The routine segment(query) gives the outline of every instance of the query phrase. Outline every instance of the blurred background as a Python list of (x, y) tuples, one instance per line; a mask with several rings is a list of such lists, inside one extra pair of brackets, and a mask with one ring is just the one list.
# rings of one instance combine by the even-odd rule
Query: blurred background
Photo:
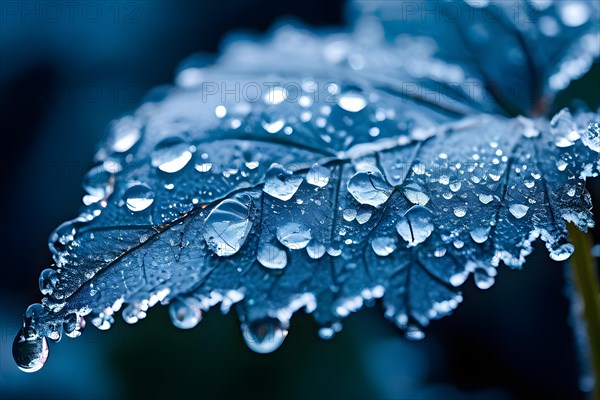
[[(195, 52), (216, 53), (224, 36), (232, 31), (266, 32), (271, 25), (285, 17), (300, 20), (310, 26), (341, 26), (344, 22), (344, 1), (300, 0), (205, 0), (196, 2), (183, 0), (131, 1), (0, 1), (0, 119), (2, 128), (0, 209), (5, 213), (0, 231), (2, 248), (0, 288), (0, 399), (61, 398), (124, 398), (200, 396), (204, 398), (359, 398), (393, 399), (408, 398), (496, 399), (515, 398), (582, 398), (579, 356), (569, 317), (568, 280), (564, 265), (551, 261), (539, 243), (522, 272), (502, 267), (495, 286), (484, 293), (468, 281), (463, 294), (465, 300), (452, 317), (432, 323), (423, 342), (407, 342), (399, 330), (384, 319), (379, 304), (348, 317), (343, 330), (332, 342), (321, 341), (311, 316), (296, 314), (284, 345), (273, 354), (257, 355), (244, 346), (236, 315), (210, 311), (198, 328), (186, 332), (172, 327), (165, 307), (153, 308), (146, 319), (130, 327), (119, 318), (111, 331), (101, 332), (90, 326), (78, 340), (64, 339), (58, 344), (51, 343), (51, 356), (45, 368), (33, 375), (20, 372), (12, 361), (11, 346), (26, 306), (41, 299), (37, 286), (39, 272), (52, 263), (46, 243), (48, 235), (58, 224), (77, 215), (83, 193), (80, 183), (109, 120), (135, 108), (149, 88), (172, 82), (175, 68), (182, 59)], [(574, 98), (583, 97), (594, 110), (600, 105), (598, 97), (588, 90), (600, 83), (600, 70), (597, 66), (559, 98), (560, 104), (569, 106)], [(597, 181), (589, 185), (596, 203), (600, 197)]]

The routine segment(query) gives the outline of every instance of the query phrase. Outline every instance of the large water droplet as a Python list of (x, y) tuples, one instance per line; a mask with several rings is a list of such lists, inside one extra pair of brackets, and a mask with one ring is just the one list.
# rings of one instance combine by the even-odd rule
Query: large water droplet
[(493, 276), (490, 276), (485, 272), (479, 269), (474, 272), (474, 279), (476, 286), (480, 289), (484, 290), (488, 289), (494, 285), (495, 279)]
[(410, 202), (414, 204), (423, 206), (427, 204), (430, 199), (423, 189), (419, 185), (414, 183), (410, 183), (402, 187), (402, 192)]
[(479, 194), (478, 198), (481, 203), (486, 204), (491, 203), (489, 202), (493, 201), (493, 195), (489, 194)]
[(583, 133), (582, 141), (585, 145), (594, 151), (600, 153), (600, 124), (596, 122), (594, 123), (590, 123), (587, 130)]
[(33, 323), (35, 322), (37, 318), (44, 314), (44, 310), (42, 305), (38, 303), (34, 303), (29, 306), (26, 310), (25, 315), (25, 319), (29, 321), (27, 322)]
[(518, 116), (517, 119), (519, 121), (521, 130), (522, 130), (522, 135), (527, 138), (533, 138), (538, 137), (540, 132), (539, 131), (535, 126), (535, 125), (534, 121), (528, 118), (522, 116)]
[(313, 240), (307, 245), (306, 249), (307, 253), (311, 259), (319, 259), (325, 254), (326, 250), (325, 246), (321, 243), (315, 240)]
[(51, 294), (59, 280), (57, 271), (50, 269), (46, 269), (41, 272), (39, 279), (39, 285), (40, 291), (43, 295), (47, 295)]
[(285, 120), (282, 118), (278, 119), (270, 120), (263, 120), (261, 123), (264, 129), (269, 133), (270, 133), (274, 134), (278, 132), (283, 128), (285, 124)]
[(551, 258), (556, 261), (564, 261), (567, 259), (572, 255), (574, 251), (574, 247), (572, 244), (568, 243), (563, 243), (557, 247), (550, 250), (550, 258)]
[(211, 250), (219, 256), (230, 256), (238, 252), (246, 240), (252, 227), (252, 222), (250, 219), (250, 206), (252, 201), (250, 197), (246, 196), (244, 204), (237, 198), (229, 199), (225, 200), (212, 210), (205, 220), (205, 231), (203, 235), (206, 242)]
[(141, 122), (130, 116), (126, 116), (117, 121), (112, 128), (112, 150), (119, 153), (123, 153), (128, 151), (138, 142), (141, 137)]
[(263, 188), (264, 192), (274, 197), (284, 201), (291, 199), (294, 195), (302, 182), (303, 178), (299, 176), (295, 176), (292, 172), (285, 169), (279, 164), (273, 163), (267, 172), (265, 184)]
[(449, 186), (451, 191), (456, 193), (460, 189), (462, 185), (460, 181), (456, 181), (449, 184), (451, 185)]
[(192, 298), (176, 298), (171, 303), (169, 307), (169, 312), (170, 318), (174, 326), (181, 329), (190, 329), (195, 327), (200, 322), (202, 315), (199, 302)]
[(515, 218), (520, 219), (524, 217), (528, 211), (529, 207), (525, 205), (521, 204), (513, 204), (509, 206), (509, 210), (510, 212)]
[(37, 336), (26, 338), (22, 330), (15, 337), (12, 348), (13, 358), (19, 369), (28, 373), (36, 372), (42, 368), (48, 358), (49, 350), (46, 338), (42, 336)]
[(350, 112), (358, 112), (365, 108), (367, 104), (367, 100), (362, 95), (358, 93), (353, 91), (349, 91), (341, 95), (338, 101), (338, 105), (343, 109)]
[(343, 209), (342, 215), (344, 219), (345, 220), (349, 222), (353, 221), (357, 216), (357, 212), (355, 209), (349, 208), (344, 210)]
[(321, 166), (316, 162), (310, 169), (307, 174), (306, 179), (307, 183), (315, 186), (322, 187), (326, 186), (329, 181), (331, 173), (329, 169)]
[(294, 250), (301, 249), (307, 246), (309, 242), (312, 238), (311, 234), (311, 230), (307, 228), (303, 225), (298, 223), (293, 222), (289, 222), (278, 228), (276, 232), (277, 237), (281, 244), (282, 244), (288, 248)]
[(382, 237), (380, 238), (376, 238), (372, 240), (371, 245), (374, 252), (379, 256), (387, 256), (396, 250), (397, 246), (396, 239), (391, 237)]
[(288, 333), (288, 324), (282, 322), (278, 319), (274, 318), (265, 318), (247, 323), (243, 323), (241, 327), (242, 329), (243, 338), (246, 344), (252, 351), (263, 354), (266, 353), (271, 353), (280, 347)]
[(453, 209), (453, 211), (456, 217), (461, 218), (465, 216), (467, 212), (467, 208), (463, 206), (458, 206)]
[(75, 338), (81, 335), (81, 331), (85, 328), (86, 323), (83, 317), (75, 313), (71, 313), (65, 317), (65, 320), (63, 324), (63, 328), (64, 332), (67, 336), (71, 338)]
[(358, 172), (352, 177), (348, 183), (348, 190), (353, 197), (361, 204), (366, 204), (377, 207), (386, 202), (392, 193), (393, 192), (393, 188), (385, 179), (379, 171), (367, 172)]
[(577, 125), (573, 119), (571, 114), (568, 109), (564, 108), (552, 118), (550, 123), (551, 131), (554, 137), (555, 146), (563, 148), (572, 146), (580, 137), (578, 132)]
[(155, 195), (153, 191), (146, 185), (142, 184), (137, 184), (132, 186), (126, 190), (123, 196), (123, 199), (128, 209), (134, 212), (139, 212), (145, 210), (153, 204)]
[(103, 164), (98, 166), (94, 167), (88, 171), (83, 180), (83, 187), (88, 194), (83, 197), (83, 201), (85, 205), (89, 205), (107, 198), (114, 191), (114, 178), (112, 174), (104, 168)]
[(423, 206), (415, 205), (405, 213), (403, 217), (397, 222), (396, 227), (398, 233), (405, 241), (409, 243), (409, 246), (414, 246), (425, 241), (430, 236), (434, 229), (434, 227), (430, 220), (431, 218), (431, 212)]
[(168, 173), (174, 173), (179, 171), (186, 166), (193, 156), (189, 146), (182, 138), (176, 137), (172, 137), (165, 139), (156, 145), (151, 155), (152, 165), (162, 171)]
[(261, 264), (266, 268), (271, 269), (282, 269), (286, 267), (287, 263), (287, 255), (285, 251), (277, 246), (268, 243), (260, 246), (258, 250), (257, 257), (257, 261)]
[(489, 227), (477, 227), (470, 231), (470, 235), (473, 240), (477, 243), (484, 243), (488, 238), (488, 236), (490, 229)]
[(357, 213), (355, 218), (358, 223), (362, 225), (369, 221), (372, 215), (372, 211), (365, 209), (360, 209)]
[(558, 10), (558, 14), (561, 20), (565, 26), (570, 27), (578, 27), (584, 24), (589, 20), (591, 12), (588, 5), (583, 1), (567, 1), (563, 2), (558, 2), (557, 6)]

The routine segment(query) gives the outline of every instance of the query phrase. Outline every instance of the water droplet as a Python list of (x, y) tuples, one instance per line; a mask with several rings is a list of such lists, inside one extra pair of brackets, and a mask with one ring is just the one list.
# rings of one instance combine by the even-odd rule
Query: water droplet
[(103, 165), (99, 165), (94, 167), (87, 172), (83, 180), (83, 187), (88, 194), (83, 197), (83, 201), (85, 205), (90, 205), (107, 198), (114, 191), (114, 179), (112, 174), (105, 169)]
[(174, 173), (179, 171), (185, 167), (192, 157), (192, 153), (188, 144), (182, 139), (178, 137), (173, 137), (165, 139), (156, 145), (151, 155), (152, 166), (156, 167), (160, 170), (167, 173)]
[(466, 207), (462, 206), (458, 206), (460, 207), (455, 207), (453, 211), (456, 217), (461, 218), (465, 216), (467, 212), (467, 211)]
[(15, 362), (20, 370), (28, 373), (32, 373), (40, 370), (47, 360), (49, 354), (49, 350), (46, 338), (42, 336), (35, 336), (26, 338), (21, 329), (15, 338), (12, 348), (13, 358)]
[(126, 190), (123, 196), (123, 199), (128, 209), (134, 212), (139, 212), (145, 210), (153, 204), (155, 195), (153, 191), (146, 185), (142, 184), (137, 184), (132, 186)]
[(393, 191), (393, 187), (388, 183), (379, 171), (375, 171), (371, 172), (358, 172), (352, 177), (348, 183), (348, 190), (353, 197), (361, 204), (366, 204), (377, 207), (386, 202)]
[(342, 328), (342, 324), (340, 322), (336, 322), (328, 326), (326, 326), (319, 329), (318, 332), (319, 337), (324, 340), (330, 340), (334, 338), (336, 334), (340, 332)]
[(594, 123), (590, 123), (587, 130), (584, 133), (582, 139), (583, 144), (591, 149), (596, 152), (600, 152), (600, 124), (596, 122)]
[(325, 246), (321, 243), (315, 240), (311, 240), (313, 241), (310, 241), (306, 248), (307, 253), (311, 259), (319, 259), (325, 254), (326, 250)]
[(451, 183), (449, 187), (452, 192), (456, 192), (460, 189), (462, 185), (460, 181), (456, 181), (456, 182)]
[(438, 247), (434, 252), (434, 256), (439, 258), (444, 256), (446, 254), (447, 250), (447, 249), (443, 247)]
[(558, 7), (558, 13), (563, 24), (568, 27), (578, 27), (584, 24), (589, 20), (590, 16), (590, 10), (585, 2), (581, 1), (572, 1), (568, 2), (563, 2), (559, 3)]
[(215, 113), (216, 117), (220, 119), (224, 118), (227, 114), (227, 110), (225, 106), (221, 105), (215, 107)]
[(406, 328), (405, 333), (405, 337), (410, 340), (415, 341), (419, 341), (424, 339), (425, 338), (425, 334), (422, 330), (415, 326), (410, 325)]
[(111, 138), (113, 151), (119, 153), (123, 153), (128, 151), (138, 142), (141, 137), (141, 123), (131, 116), (126, 116), (115, 122), (112, 127)]
[(369, 129), (369, 135), (372, 137), (377, 137), (380, 133), (380, 129), (377, 127), (373, 127)]
[(282, 322), (278, 319), (274, 318), (265, 318), (247, 323), (243, 323), (241, 327), (242, 329), (243, 338), (246, 344), (252, 351), (263, 354), (266, 353), (271, 353), (280, 347), (288, 333), (288, 324)]
[(203, 164), (199, 164), (195, 165), (195, 169), (199, 172), (201, 172), (205, 173), (210, 171), (213, 165), (212, 163), (201, 163)]
[(343, 109), (350, 112), (358, 112), (364, 109), (367, 105), (367, 101), (362, 95), (358, 93), (353, 91), (349, 91), (341, 95), (338, 101), (338, 105)]
[(513, 204), (509, 206), (509, 210), (510, 212), (515, 218), (520, 219), (524, 217), (528, 211), (529, 207), (525, 205), (521, 204)]
[(494, 277), (490, 276), (485, 272), (480, 270), (476, 270), (474, 273), (474, 279), (476, 286), (480, 289), (484, 290), (488, 289), (493, 286), (493, 285), (495, 281)]
[(468, 271), (464, 271), (464, 272), (457, 273), (451, 276), (449, 282), (455, 287), (457, 287), (461, 285), (465, 282), (469, 275)]
[(372, 215), (372, 211), (363, 209), (358, 211), (356, 216), (356, 220), (360, 225), (364, 224), (369, 221)]
[[(109, 330), (114, 322), (114, 318), (112, 314), (99, 313), (99, 314), (91, 316), (91, 322), (97, 329), (102, 330)], [(124, 318), (126, 322), (128, 322), (125, 316), (125, 310), (124, 312)]]
[(55, 287), (59, 280), (58, 274), (56, 270), (50, 269), (44, 269), (41, 273), (39, 277), (39, 284), (40, 292), (44, 295), (50, 295)]
[(558, 170), (562, 172), (563, 171), (565, 171), (568, 165), (568, 163), (562, 159), (560, 159), (556, 161), (556, 165)]
[(285, 120), (280, 118), (281, 119), (276, 119), (272, 121), (264, 120), (261, 123), (264, 129), (269, 133), (274, 134), (278, 132), (283, 128), (285, 124)]
[(480, 202), (484, 204), (487, 204), (493, 201), (493, 195), (489, 194), (480, 194), (479, 197)]
[(565, 108), (564, 108), (552, 118), (550, 123), (551, 131), (554, 137), (555, 146), (562, 148), (572, 146), (580, 137), (576, 124), (572, 117), (571, 113)]
[(307, 228), (303, 225), (298, 223), (293, 222), (289, 222), (284, 225), (277, 228), (276, 234), (279, 242), (288, 248), (294, 250), (305, 248), (309, 242), (312, 238), (311, 234), (311, 230)]
[(357, 211), (354, 209), (348, 208), (343, 211), (342, 215), (344, 219), (345, 220), (349, 222), (353, 221), (356, 217), (357, 215)]
[(497, 182), (498, 181), (501, 179), (501, 175), (499, 171), (492, 171), (488, 173), (488, 175), (492, 180)]
[(389, 237), (383, 237), (379, 238), (372, 239), (371, 246), (374, 252), (379, 256), (385, 257), (389, 255), (396, 250), (397, 246), (395, 238)]
[(405, 213), (403, 217), (397, 222), (396, 227), (398, 233), (405, 241), (409, 243), (409, 246), (414, 246), (425, 241), (430, 236), (434, 229), (434, 225), (430, 222), (431, 212), (423, 206), (415, 205)]
[(192, 298), (176, 298), (171, 303), (169, 307), (169, 315), (174, 326), (181, 329), (192, 329), (200, 322), (202, 315), (199, 302)]
[(263, 96), (263, 100), (266, 104), (275, 105), (279, 104), (286, 100), (288, 96), (287, 90), (283, 87), (275, 86), (276, 87), (271, 87), (269, 91)]
[(519, 121), (521, 129), (522, 129), (522, 135), (527, 138), (533, 138), (538, 137), (540, 133), (539, 131), (535, 126), (535, 125), (534, 121), (528, 118), (522, 116), (518, 116), (517, 119)]
[(86, 323), (83, 317), (75, 313), (70, 313), (72, 314), (67, 315), (63, 324), (63, 328), (64, 332), (67, 336), (71, 338), (75, 338), (81, 335), (81, 331), (85, 328)]
[(556, 261), (561, 262), (559, 261), (564, 261), (570, 257), (573, 253), (574, 251), (574, 247), (572, 244), (568, 243), (564, 243), (555, 248), (551, 249), (550, 254), (550, 258), (551, 258)]
[(457, 249), (462, 249), (460, 248), (464, 247), (464, 242), (460, 240), (455, 240), (453, 243), (454, 247)]
[(271, 269), (282, 269), (286, 267), (287, 263), (287, 255), (285, 251), (277, 246), (268, 243), (260, 246), (258, 250), (257, 261), (266, 268)]
[(203, 235), (206, 242), (211, 250), (219, 256), (223, 257), (232, 255), (238, 252), (245, 242), (252, 227), (252, 222), (250, 219), (250, 208), (252, 201), (249, 196), (241, 196), (240, 199), (244, 197), (244, 203), (237, 198), (229, 199), (225, 200), (212, 210), (205, 220), (205, 231)]
[(418, 205), (424, 206), (429, 202), (430, 198), (420, 186), (414, 183), (411, 183), (406, 185), (402, 188), (402, 192), (411, 203)]
[(263, 188), (264, 192), (274, 197), (284, 201), (291, 199), (294, 195), (302, 182), (303, 178), (299, 176), (295, 176), (292, 172), (285, 169), (280, 165), (276, 163), (273, 163), (267, 172), (265, 184)]
[(315, 186), (322, 187), (326, 186), (328, 183), (330, 178), (331, 172), (329, 169), (321, 166), (316, 162), (310, 169), (307, 174), (306, 179), (307, 183)]
[(489, 227), (479, 227), (470, 231), (470, 235), (473, 240), (477, 243), (484, 243), (488, 238), (488, 236), (490, 229)]

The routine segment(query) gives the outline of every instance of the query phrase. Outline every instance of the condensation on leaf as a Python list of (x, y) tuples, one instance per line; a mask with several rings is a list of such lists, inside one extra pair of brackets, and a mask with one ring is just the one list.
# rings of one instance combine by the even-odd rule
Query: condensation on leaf
[[(493, 286), (498, 264), (521, 268), (537, 237), (544, 241), (552, 259), (562, 261), (574, 252), (566, 231), (567, 221), (585, 231), (594, 225), (585, 180), (599, 174), (599, 115), (561, 110), (554, 118), (504, 117), (510, 114), (532, 115), (527, 107), (547, 99), (587, 70), (597, 55), (598, 5), (586, 1), (587, 13), (576, 12), (565, 2), (544, 9), (528, 8), (530, 26), (510, 20), (511, 29), (484, 21), (486, 6), (509, 7), (502, 2), (456, 2), (472, 11), (477, 23), (460, 26), (440, 21), (426, 30), (428, 38), (405, 35), (424, 22), (411, 17), (401, 25), (389, 18), (401, 2), (352, 2), (356, 20), (352, 33), (316, 34), (289, 26), (280, 27), (266, 41), (244, 40), (231, 43), (214, 66), (180, 68), (173, 87), (112, 124), (86, 180), (82, 215), (57, 227), (48, 242), (56, 267), (42, 272), (38, 282), (44, 300), (27, 310), (13, 347), (13, 356), (23, 371), (39, 370), (48, 357), (47, 340), (79, 336), (87, 322), (102, 330), (111, 328), (119, 311), (126, 322), (137, 323), (157, 304), (168, 305), (173, 325), (187, 330), (201, 322), (203, 313), (218, 305), (224, 313), (234, 306), (240, 318), (244, 342), (257, 353), (272, 352), (283, 344), (293, 314), (302, 309), (314, 315), (323, 338), (332, 338), (341, 328), (341, 319), (380, 298), (386, 314), (412, 340), (421, 340), (430, 321), (449, 315), (463, 301), (459, 288), (470, 276), (481, 290)], [(203, 93), (201, 82), (252, 84), (270, 83), (256, 102), (236, 102)], [(531, 75), (539, 77), (539, 92), (518, 91), (530, 87)], [(499, 90), (488, 92), (491, 82), (499, 82)], [(414, 82), (415, 91), (400, 82)]]

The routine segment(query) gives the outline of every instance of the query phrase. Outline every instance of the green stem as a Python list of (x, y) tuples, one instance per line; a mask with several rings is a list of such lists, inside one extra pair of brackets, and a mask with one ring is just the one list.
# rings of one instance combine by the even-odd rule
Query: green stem
[(587, 329), (587, 333), (591, 355), (591, 364), (595, 380), (595, 385), (593, 395), (594, 400), (600, 400), (600, 291), (597, 273), (591, 251), (592, 244), (591, 239), (588, 235), (580, 231), (573, 225), (568, 225), (570, 239), (576, 249), (571, 259), (573, 274), (576, 287), (582, 299), (584, 307), (583, 315)]

